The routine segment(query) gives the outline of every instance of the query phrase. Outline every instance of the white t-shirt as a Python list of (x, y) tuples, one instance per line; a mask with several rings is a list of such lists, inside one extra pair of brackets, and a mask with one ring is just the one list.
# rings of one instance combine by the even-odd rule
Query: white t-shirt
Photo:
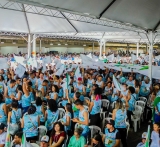
[[(32, 143), (26, 142), (26, 147), (34, 147), (30, 144)], [(16, 145), (14, 146), (16, 147), (20, 147), (22, 146), (18, 144)]]
[(0, 142), (1, 146), (3, 144), (5, 144), (6, 138), (7, 133), (6, 132), (2, 132), (4, 133), (0, 134)]

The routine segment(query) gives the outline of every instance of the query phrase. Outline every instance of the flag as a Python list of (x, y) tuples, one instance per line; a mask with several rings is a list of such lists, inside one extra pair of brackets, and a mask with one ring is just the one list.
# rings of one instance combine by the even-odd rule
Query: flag
[(27, 146), (26, 143), (26, 138), (25, 133), (23, 133), (22, 138), (21, 147), (26, 147)]
[(138, 70), (144, 70), (149, 69), (149, 66), (143, 66), (143, 67)]
[(80, 70), (78, 65), (75, 72), (75, 76), (78, 80), (79, 76), (80, 78), (81, 76)]
[(68, 88), (68, 87), (70, 83), (71, 79), (70, 81), (70, 77), (68, 73), (66, 74), (67, 84), (67, 90)]
[(15, 74), (20, 78), (22, 78), (26, 70), (26, 69), (23, 65), (19, 64), (18, 64), (17, 68), (15, 70)]
[(149, 147), (150, 137), (150, 125), (148, 125), (147, 138), (146, 139), (145, 146), (143, 147)]
[(7, 58), (0, 58), (0, 69), (8, 69), (9, 67), (8, 63), (7, 62)]
[(152, 117), (154, 123), (155, 110), (155, 107), (157, 107), (157, 105), (160, 101), (160, 97), (159, 96), (154, 99), (153, 108), (153, 110)]
[(114, 86), (118, 89), (116, 90), (121, 91), (122, 89), (121, 90), (121, 85), (117, 80), (113, 74), (113, 80)]
[(111, 63), (114, 59), (114, 54), (112, 54), (106, 57), (110, 62), (111, 60)]
[(9, 123), (8, 125), (6, 138), (5, 147), (11, 147), (11, 141), (10, 136), (10, 132)]
[(64, 65), (62, 65), (57, 71), (57, 72), (54, 74), (59, 76), (62, 75), (62, 74), (64, 70)]

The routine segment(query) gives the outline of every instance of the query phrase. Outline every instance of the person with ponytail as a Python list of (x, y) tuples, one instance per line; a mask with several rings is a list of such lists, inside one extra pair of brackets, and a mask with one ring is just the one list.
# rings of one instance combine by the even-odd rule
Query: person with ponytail
[(102, 137), (99, 133), (95, 133), (92, 139), (92, 146), (95, 147), (105, 147), (103, 141), (102, 142)]
[(94, 92), (94, 93), (91, 97), (91, 101), (87, 100), (86, 101), (88, 105), (90, 114), (90, 125), (93, 125), (100, 126), (100, 122), (101, 118), (100, 119), (101, 104), (102, 104), (101, 99), (102, 89), (98, 87), (97, 87)]
[(34, 112), (36, 112), (36, 107), (33, 105), (31, 105), (28, 109), (28, 113), (23, 116), (21, 123), (21, 128), (23, 128), (23, 132), (25, 132), (26, 136), (26, 140), (31, 142), (34, 143), (37, 141), (38, 135), (38, 128), (40, 124), (40, 120), (38, 115)]
[(119, 131), (121, 138), (121, 140), (123, 147), (127, 147), (127, 143), (126, 139), (127, 131), (126, 126), (127, 112), (124, 105), (123, 106), (123, 101), (122, 103), (121, 99), (119, 99), (116, 101), (116, 105), (115, 108), (112, 113), (112, 118), (115, 122), (115, 128)]

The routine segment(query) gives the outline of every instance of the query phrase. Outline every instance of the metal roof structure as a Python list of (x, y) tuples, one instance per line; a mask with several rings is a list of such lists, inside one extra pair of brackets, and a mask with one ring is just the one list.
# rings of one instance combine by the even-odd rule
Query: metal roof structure
[(134, 43), (140, 42), (141, 43), (148, 43), (148, 38), (147, 34), (150, 29), (155, 33), (154, 39), (154, 43), (160, 43), (160, 2), (159, 0), (106, 0), (47, 0), (6, 0), (0, 0), (0, 35), (27, 36), (27, 34), (35, 34), (39, 37), (57, 38), (89, 40), (94, 40), (98, 41), (103, 38), (107, 41), (123, 42)]

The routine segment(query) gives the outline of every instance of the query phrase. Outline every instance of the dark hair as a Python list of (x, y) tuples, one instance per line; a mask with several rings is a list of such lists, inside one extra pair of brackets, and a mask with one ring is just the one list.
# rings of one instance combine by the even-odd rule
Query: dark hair
[(135, 82), (135, 87), (140, 87), (139, 81), (136, 79)]
[(17, 93), (19, 89), (21, 91), (23, 92), (22, 87), (21, 85), (20, 85), (18, 85), (16, 89)]
[(59, 76), (57, 75), (54, 76), (58, 79), (59, 79)]
[(79, 99), (78, 99), (73, 103), (76, 105), (83, 105), (83, 102)]
[(73, 114), (72, 105), (69, 103), (67, 103), (66, 106), (67, 112), (68, 110), (71, 114), (71, 118), (73, 118)]
[(127, 89), (132, 93), (130, 94), (134, 94), (135, 92), (135, 88), (131, 86)]
[(3, 96), (0, 92), (0, 103), (3, 103)]
[(23, 134), (24, 133), (19, 131), (15, 133), (15, 136), (19, 137), (17, 138), (22, 138)]
[(28, 83), (29, 86), (32, 86), (32, 82), (30, 80)]
[(53, 99), (49, 99), (48, 101), (48, 105), (51, 112), (56, 112), (58, 108), (57, 105), (56, 101)]
[(96, 146), (97, 147), (105, 147), (103, 143), (101, 135), (99, 133), (95, 133), (93, 136), (93, 140), (94, 139), (99, 142), (98, 143)]
[(16, 81), (12, 79), (11, 81), (10, 79), (10, 84), (12, 84), (16, 82)]
[(1, 74), (0, 76), (2, 80), (3, 82), (4, 80), (4, 78)]
[(36, 111), (36, 107), (33, 105), (32, 105), (28, 108), (28, 112), (29, 116), (30, 114), (34, 114)]
[(74, 132), (77, 132), (79, 136), (80, 135), (81, 135), (83, 131), (83, 128), (79, 127), (75, 128)]
[(48, 80), (44, 80), (43, 83), (48, 83)]
[(92, 85), (96, 88), (99, 87), (98, 84), (94, 84)]
[(51, 86), (55, 88), (55, 92), (59, 93), (59, 89), (57, 85), (53, 85)]
[(55, 126), (58, 125), (60, 126), (60, 131), (64, 131), (64, 124), (63, 126), (61, 122), (55, 122), (50, 136), (53, 137), (51, 136), (55, 135), (56, 131), (55, 130)]
[(102, 93), (102, 88), (97, 87), (94, 91), (94, 95), (101, 95)]
[(18, 108), (18, 101), (17, 100), (13, 100), (11, 106), (12, 104), (12, 108)]
[(36, 100), (36, 104), (37, 106), (41, 106), (42, 104), (42, 99), (39, 97), (37, 97)]
[(75, 92), (75, 97), (79, 99), (81, 95), (80, 92)]

